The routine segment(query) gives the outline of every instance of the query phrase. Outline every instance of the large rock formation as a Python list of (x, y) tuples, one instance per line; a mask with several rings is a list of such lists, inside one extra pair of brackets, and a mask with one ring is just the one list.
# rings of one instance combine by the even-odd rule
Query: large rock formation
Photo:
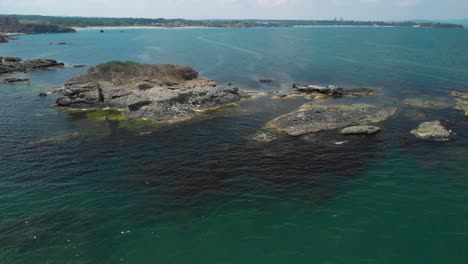
[(60, 63), (55, 60), (43, 59), (33, 59), (24, 61), (20, 58), (16, 57), (0, 57), (0, 74), (4, 73), (27, 72), (27, 71), (40, 70), (52, 68), (62, 67), (65, 65), (62, 63)]
[(321, 105), (314, 103), (306, 103), (297, 110), (285, 115), (279, 117), (269, 122), (269, 126), (273, 127), (292, 136), (299, 136), (326, 130), (330, 130), (359, 125), (365, 125), (377, 123), (385, 120), (393, 116), (396, 112), (396, 108), (385, 108), (367, 104), (339, 105)]
[(111, 62), (91, 68), (86, 72), (68, 81), (61, 91), (62, 95), (57, 100), (57, 105), (62, 107), (95, 109), (104, 108), (123, 110), (126, 119), (140, 119), (144, 118), (156, 121), (179, 121), (191, 118), (199, 111), (222, 107), (236, 102), (247, 96), (238, 91), (237, 87), (217, 87), (215, 82), (199, 76), (198, 72), (188, 66), (170, 65), (146, 65), (129, 62)]
[(431, 141), (446, 141), (451, 140), (454, 136), (455, 135), (451, 130), (447, 130), (441, 123), (440, 121), (434, 121), (430, 122), (425, 122), (420, 125), (417, 129), (411, 131), (411, 134), (422, 140)]

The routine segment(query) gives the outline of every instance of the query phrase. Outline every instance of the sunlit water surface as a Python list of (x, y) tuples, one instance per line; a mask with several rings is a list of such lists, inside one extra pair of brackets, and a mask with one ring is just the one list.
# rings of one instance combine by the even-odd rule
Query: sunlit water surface
[[(438, 110), (405, 107), (399, 103), (407, 98), (455, 102), (447, 93), (452, 89), (468, 91), (468, 30), (385, 28), (255, 28), (250, 29), (179, 29), (80, 31), (76, 34), (40, 35), (23, 35), (17, 40), (0, 46), (0, 56), (19, 56), (25, 58), (53, 58), (68, 64), (85, 64), (89, 66), (112, 60), (132, 60), (144, 63), (174, 63), (191, 65), (203, 75), (224, 84), (231, 82), (245, 90), (262, 91), (267, 95), (218, 111), (204, 115), (186, 123), (168, 126), (98, 120), (49, 108), (56, 96), (38, 97), (39, 92), (50, 91), (87, 68), (71, 68), (29, 73), (31, 85), (0, 85), (0, 263), (328, 263), (438, 263), (468, 263), (468, 123), (462, 112), (449, 108)], [(376, 87), (380, 92), (380, 97), (341, 99), (333, 102), (351, 103), (369, 101), (379, 104), (398, 106), (400, 110), (395, 117), (382, 125), (384, 132), (372, 137), (341, 137), (336, 131), (320, 133), (306, 140), (279, 135), (277, 141), (269, 144), (259, 143), (251, 139), (272, 119), (295, 109), (307, 99), (273, 100), (270, 91), (290, 92), (292, 82)], [(443, 143), (419, 142), (408, 133), (421, 122), (436, 119), (447, 120), (450, 128), (458, 134), (454, 141)], [(272, 84), (260, 84), (257, 78), (273, 78)], [(69, 45), (50, 45), (51, 42), (69, 42)]]

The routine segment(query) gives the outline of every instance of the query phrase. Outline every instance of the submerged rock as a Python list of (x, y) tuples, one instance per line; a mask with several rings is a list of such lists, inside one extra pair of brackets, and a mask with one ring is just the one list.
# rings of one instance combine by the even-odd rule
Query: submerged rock
[(130, 62), (111, 62), (91, 68), (83, 74), (69, 80), (61, 91), (62, 95), (57, 100), (57, 105), (62, 107), (99, 109), (108, 108), (116, 110), (123, 110), (126, 119), (140, 119), (144, 118), (156, 121), (182, 121), (194, 117), (197, 112), (226, 106), (250, 96), (239, 92), (238, 87), (217, 87), (214, 81), (203, 78), (192, 67), (176, 65), (146, 65)]
[(377, 94), (375, 89), (361, 87), (357, 88), (343, 88), (336, 86), (331, 85), (325, 86), (314, 85), (300, 84), (293, 84), (293, 88), (300, 92), (305, 93), (314, 93), (323, 94), (336, 97), (349, 96), (369, 96)]
[(74, 68), (79, 68), (86, 67), (86, 65), (84, 64), (72, 64), (71, 66)]
[(48, 94), (44, 92), (40, 92), (39, 95), (41, 97), (47, 97), (48, 95)]
[(373, 124), (383, 121), (393, 116), (396, 112), (396, 108), (385, 108), (367, 104), (339, 105), (319, 105), (315, 103), (306, 103), (297, 110), (285, 115), (279, 117), (269, 122), (269, 126), (293, 136), (299, 136), (326, 130), (332, 130), (351, 126)]
[(411, 134), (422, 140), (431, 141), (446, 141), (450, 140), (454, 137), (455, 133), (454, 133), (450, 130), (448, 130), (444, 127), (440, 121), (434, 121), (430, 122), (425, 122), (421, 124), (420, 125), (417, 129), (411, 131)]
[(263, 132), (264, 133), (260, 133), (254, 137), (254, 141), (255, 140), (262, 143), (270, 143), (277, 140), (277, 137), (272, 134)]
[(467, 116), (468, 118), (468, 101), (460, 100), (462, 99), (458, 99), (457, 98), (456, 103), (455, 109), (458, 110), (463, 111), (465, 116)]
[(45, 59), (35, 59), (27, 60), (23, 61), (20, 57), (0, 57), (0, 74), (5, 73), (25, 72), (35, 70), (39, 70), (55, 68), (64, 67), (64, 63), (60, 63), (55, 60)]
[(376, 134), (380, 132), (381, 130), (381, 128), (380, 127), (364, 125), (360, 125), (362, 126), (353, 126), (342, 129), (341, 132), (342, 135), (365, 135)]
[(468, 93), (466, 92), (462, 92), (454, 90), (449, 93), (454, 97), (457, 97), (465, 99), (468, 99)]
[(269, 83), (273, 81), (272, 79), (266, 78), (261, 78), (260, 77), (259, 82), (265, 83)]
[(449, 108), (453, 106), (452, 104), (446, 101), (427, 100), (423, 100), (418, 98), (408, 98), (403, 101), (404, 104), (411, 107), (418, 108), (434, 109), (438, 110), (445, 109)]

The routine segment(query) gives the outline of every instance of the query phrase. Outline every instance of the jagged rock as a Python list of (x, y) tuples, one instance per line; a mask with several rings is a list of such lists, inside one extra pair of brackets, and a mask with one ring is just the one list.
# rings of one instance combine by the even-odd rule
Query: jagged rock
[(62, 67), (65, 65), (62, 63), (60, 63), (55, 60), (45, 59), (33, 59), (24, 61), (20, 58), (16, 57), (0, 57), (0, 74), (4, 73), (27, 72), (27, 71), (40, 70), (54, 68)]
[(326, 130), (332, 130), (351, 126), (372, 124), (381, 122), (393, 116), (396, 112), (396, 108), (385, 108), (367, 104), (339, 105), (321, 105), (314, 103), (306, 103), (297, 110), (285, 115), (279, 117), (269, 122), (269, 126), (293, 136), (299, 136)]
[(250, 96), (239, 92), (237, 87), (217, 87), (215, 82), (199, 76), (198, 72), (187, 66), (173, 65), (146, 65), (129, 62), (111, 62), (91, 68), (83, 74), (69, 80), (61, 91), (62, 96), (57, 99), (57, 106), (76, 108), (106, 108), (123, 110), (126, 119), (150, 119), (156, 121), (180, 121), (192, 118), (199, 111), (222, 107), (239, 101)]
[(451, 130), (447, 130), (442, 124), (440, 121), (433, 121), (431, 122), (425, 122), (421, 124), (420, 125), (417, 129), (411, 131), (411, 134), (422, 140), (431, 141), (447, 141), (453, 139), (453, 138), (455, 134)]
[(255, 140), (262, 143), (270, 143), (277, 140), (277, 137), (269, 133), (262, 132), (264, 133), (260, 133), (255, 136), (254, 139)]
[(368, 135), (380, 133), (381, 129), (380, 127), (364, 125), (360, 125), (362, 126), (353, 126), (342, 129), (341, 132), (342, 135)]
[(314, 85), (300, 84), (293, 84), (293, 88), (300, 92), (305, 93), (314, 93), (323, 94), (336, 97), (349, 96), (369, 96), (377, 94), (375, 89), (361, 87), (355, 88), (351, 88), (347, 89), (336, 86), (331, 85), (325, 86)]

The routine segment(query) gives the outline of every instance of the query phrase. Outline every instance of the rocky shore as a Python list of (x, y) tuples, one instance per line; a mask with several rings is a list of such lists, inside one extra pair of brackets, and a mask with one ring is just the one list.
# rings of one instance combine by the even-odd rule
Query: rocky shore
[(11, 73), (25, 72), (37, 70), (42, 70), (54, 68), (59, 68), (64, 67), (64, 63), (60, 63), (55, 60), (45, 59), (37, 59), (23, 60), (18, 57), (0, 57), (0, 74)]
[(91, 68), (83, 74), (69, 80), (60, 91), (61, 95), (57, 99), (56, 103), (58, 107), (84, 109), (109, 109), (122, 111), (125, 119), (147, 119), (155, 121), (181, 121), (193, 118), (197, 112), (223, 107), (237, 102), (250, 96), (241, 92), (234, 86), (225, 87), (218, 87), (215, 81), (201, 77), (198, 72), (188, 66), (174, 65), (148, 65), (131, 62), (111, 62)]

